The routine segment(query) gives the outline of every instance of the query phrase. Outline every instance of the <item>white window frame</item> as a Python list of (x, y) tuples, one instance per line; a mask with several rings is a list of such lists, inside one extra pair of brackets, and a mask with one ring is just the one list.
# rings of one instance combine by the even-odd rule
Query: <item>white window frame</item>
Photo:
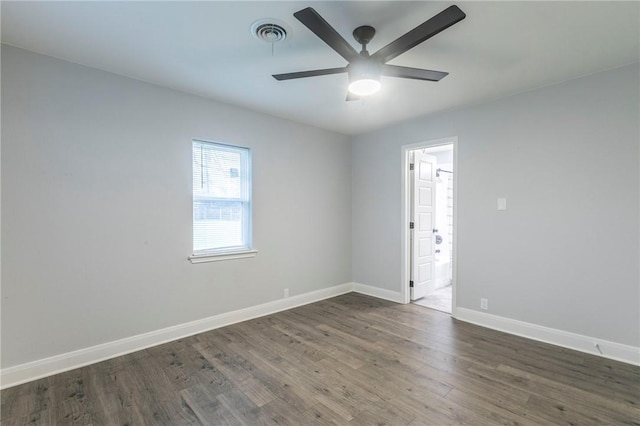
[[(249, 148), (228, 144), (197, 139), (193, 139), (191, 145), (191, 153), (196, 148), (196, 144), (204, 144), (216, 147), (222, 151), (242, 152), (245, 161), (243, 165), (247, 176), (245, 180), (246, 185), (243, 185), (242, 196), (234, 201), (240, 201), (247, 206), (242, 209), (242, 222), (245, 238), (244, 245), (238, 246), (204, 249), (202, 250), (195, 250), (194, 243), (194, 233), (195, 218), (194, 216), (196, 197), (192, 187), (192, 245), (193, 253), (189, 258), (192, 264), (216, 261), (239, 259), (253, 257), (258, 253), (253, 247), (252, 236), (252, 174), (251, 149)], [(194, 171), (192, 167), (191, 176), (193, 181)]]

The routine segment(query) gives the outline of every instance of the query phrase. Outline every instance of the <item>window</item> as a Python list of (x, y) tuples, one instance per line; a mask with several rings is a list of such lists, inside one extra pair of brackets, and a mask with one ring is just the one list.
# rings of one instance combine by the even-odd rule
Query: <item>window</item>
[(246, 148), (194, 140), (192, 147), (193, 201), (193, 255), (191, 260), (215, 256), (228, 255), (234, 256), (239, 253), (252, 253), (251, 228), (251, 184), (250, 151)]

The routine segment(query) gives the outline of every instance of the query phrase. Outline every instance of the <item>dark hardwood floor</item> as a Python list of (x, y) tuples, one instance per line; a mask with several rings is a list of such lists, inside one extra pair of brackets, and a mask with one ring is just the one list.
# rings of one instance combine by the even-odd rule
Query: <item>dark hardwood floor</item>
[(275, 424), (308, 425), (343, 424), (374, 425), (438, 425), (459, 424), (482, 425), (505, 424), (640, 425), (640, 368), (459, 322), (448, 315), (416, 305), (400, 305), (353, 293), (299, 308), (219, 329), (1, 391), (2, 425), (42, 424), (115, 425), (176, 425)]

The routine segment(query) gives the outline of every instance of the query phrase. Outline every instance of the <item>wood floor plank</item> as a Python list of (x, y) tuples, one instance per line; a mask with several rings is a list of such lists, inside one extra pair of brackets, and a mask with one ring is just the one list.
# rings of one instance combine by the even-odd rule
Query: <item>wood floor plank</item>
[(354, 368), (358, 368), (364, 365), (365, 361), (360, 359), (350, 347), (345, 347), (334, 342), (330, 337), (328, 333), (325, 333), (313, 326), (302, 323), (294, 317), (290, 317), (288, 312), (283, 312), (281, 318), (286, 326), (295, 328), (298, 332), (298, 337), (313, 343), (316, 347), (320, 346), (329, 357), (336, 359)]
[(218, 399), (219, 393), (215, 391), (212, 393), (208, 387), (203, 385), (198, 385), (182, 390), (180, 393), (183, 404), (190, 410), (202, 425), (238, 425), (242, 424)]
[(228, 412), (230, 412), (237, 421), (241, 424), (250, 426), (258, 424), (258, 419), (260, 415), (260, 410), (245, 394), (238, 390), (233, 390), (221, 394), (216, 397)]
[[(207, 346), (200, 346), (200, 351), (215, 365), (239, 388), (249, 393), (254, 392), (246, 388), (262, 386), (260, 401), (256, 395), (247, 395), (258, 405), (269, 399), (279, 398), (287, 402), (290, 406), (298, 408), (303, 411), (317, 403), (313, 397), (304, 392), (296, 391), (290, 386), (279, 372), (259, 358), (255, 359), (259, 362), (251, 362), (252, 356), (249, 352), (250, 346), (243, 349), (236, 349), (234, 343), (227, 344), (223, 350), (211, 345), (211, 340)], [(254, 382), (247, 385), (246, 382)], [(267, 396), (267, 392), (272, 396)]]
[(640, 394), (640, 384), (634, 380), (624, 379), (612, 379), (604, 375), (595, 373), (584, 367), (576, 365), (559, 366), (554, 363), (546, 363), (537, 357), (532, 357), (528, 356), (520, 358), (513, 357), (506, 360), (500, 365), (526, 369), (524, 370), (538, 376), (556, 380), (568, 385), (576, 387), (585, 391), (606, 396), (613, 394), (621, 398), (631, 401), (636, 396)]
[(446, 399), (473, 410), (474, 414), (480, 414), (485, 417), (500, 424), (507, 425), (526, 425), (530, 426), (539, 425), (545, 422), (541, 417), (532, 417), (524, 407), (504, 400), (497, 397), (491, 397), (485, 398), (481, 395), (472, 392), (468, 392), (458, 389), (454, 389), (446, 395)]
[(537, 395), (533, 395), (527, 403), (527, 407), (534, 409), (539, 416), (544, 418), (550, 423), (556, 425), (573, 425), (596, 424), (600, 424), (603, 420), (586, 415), (573, 407), (567, 407), (563, 404), (545, 397)]
[(315, 400), (322, 403), (347, 420), (351, 419), (354, 415), (366, 409), (376, 405), (382, 401), (378, 396), (361, 388), (356, 384), (351, 382), (316, 363), (310, 370), (292, 363), (284, 362), (278, 358), (272, 358), (266, 362), (271, 362), (278, 366), (280, 372), (299, 388), (305, 390), (314, 395)]
[(510, 407), (525, 404), (531, 395), (529, 392), (506, 385), (500, 382), (484, 379), (480, 379), (473, 374), (468, 372), (469, 367), (456, 370), (442, 371), (429, 366), (425, 366), (420, 371), (421, 373), (448, 386), (453, 389), (464, 389), (465, 394), (469, 394), (492, 401), (496, 401), (503, 405)]
[(178, 391), (198, 384), (216, 384), (216, 386), (225, 386), (227, 380), (225, 376), (215, 367), (199, 352), (191, 345), (184, 347), (184, 349), (174, 347), (167, 344), (159, 347), (148, 349), (151, 356), (146, 362), (149, 367), (161, 370), (174, 389)]
[[(589, 392), (550, 378), (539, 376), (505, 365), (501, 365), (495, 371), (504, 372), (514, 377), (526, 380), (537, 390), (536, 394), (544, 395), (569, 406), (579, 407), (582, 411), (593, 412), (595, 417), (610, 418), (620, 424), (640, 424), (640, 406), (638, 406), (638, 399), (640, 392), (635, 394), (635, 398), (621, 397), (615, 394), (602, 395), (598, 393)], [(627, 419), (635, 419), (632, 423), (627, 423)]]
[(401, 411), (410, 413), (416, 417), (410, 424), (413, 425), (495, 425), (497, 423), (466, 408), (456, 403), (434, 395), (428, 397), (412, 395), (407, 395), (400, 399), (391, 400), (390, 405)]
[(297, 409), (293, 408), (284, 400), (277, 398), (262, 407), (256, 424), (277, 425), (287, 425), (292, 426), (305, 425), (310, 423), (305, 414)]
[(0, 413), (17, 413), (20, 418), (31, 416), (40, 417), (38, 414), (48, 409), (51, 404), (50, 378), (44, 378), (12, 388), (8, 390), (0, 392), (2, 402), (0, 409)]
[(517, 388), (530, 392), (532, 396), (543, 396), (569, 407), (590, 406), (603, 412), (602, 423), (607, 419), (615, 424), (625, 424), (629, 421), (634, 425), (640, 417), (640, 411), (636, 403), (630, 404), (622, 399), (616, 399), (611, 396), (605, 397), (568, 386), (563, 383), (530, 374), (525, 371), (506, 366), (501, 366), (496, 369), (481, 369), (477, 366), (468, 369), (482, 377), (489, 378)]
[(304, 414), (306, 419), (300, 424), (308, 424), (321, 426), (334, 425), (344, 423), (344, 421), (342, 417), (321, 403), (319, 403), (308, 410)]
[(307, 386), (301, 386), (296, 383), (297, 379), (291, 376), (285, 371), (281, 370), (278, 362), (272, 362), (270, 358), (254, 354), (250, 347), (245, 346), (238, 344), (230, 344), (228, 349), (242, 355), (252, 367), (251, 367), (255, 374), (269, 389), (273, 393), (293, 407), (301, 411), (305, 411), (318, 403), (316, 399), (314, 390)]
[(371, 343), (363, 339), (361, 339), (356, 335), (348, 333), (325, 324), (319, 324), (316, 328), (330, 334), (334, 337), (350, 343), (350, 345), (359, 347), (364, 351), (370, 354), (374, 354), (382, 358), (386, 361), (399, 364), (408, 368), (409, 369), (419, 369), (425, 365), (423, 361), (408, 356), (401, 352), (397, 352), (386, 346), (375, 343)]
[[(274, 330), (277, 330), (283, 333), (292, 334), (309, 346), (314, 348), (315, 350), (324, 352), (325, 355), (324, 360), (328, 357), (345, 363), (349, 365), (353, 368), (358, 368), (364, 365), (364, 362), (352, 356), (348, 353), (336, 347), (331, 345), (325, 339), (316, 337), (324, 334), (315, 329), (310, 327), (313, 331), (306, 329), (301, 329), (298, 323), (296, 326), (285, 323), (281, 325), (274, 326)], [(315, 337), (312, 332), (317, 332)]]
[(592, 356), (461, 322), (446, 314), (415, 305), (403, 305), (352, 293), (211, 331), (0, 391), (0, 424), (5, 425), (409, 425), (534, 425), (539, 424), (640, 425), (640, 367)]
[(323, 366), (331, 369), (338, 375), (342, 376), (347, 380), (357, 385), (371, 394), (375, 395), (381, 400), (386, 402), (394, 398), (400, 393), (405, 392), (404, 383), (399, 380), (395, 381), (381, 381), (375, 372), (369, 372), (361, 368), (355, 369), (339, 361), (326, 359), (319, 362)]
[(361, 413), (349, 422), (350, 424), (357, 425), (370, 425), (383, 426), (408, 425), (416, 418), (413, 414), (397, 408), (392, 404), (387, 403), (383, 406), (372, 410), (367, 410)]

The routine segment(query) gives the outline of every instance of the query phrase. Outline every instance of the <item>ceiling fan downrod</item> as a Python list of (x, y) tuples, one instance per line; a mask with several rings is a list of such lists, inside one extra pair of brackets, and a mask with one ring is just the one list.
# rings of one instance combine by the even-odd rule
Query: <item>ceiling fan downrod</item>
[(369, 53), (366, 48), (366, 45), (372, 40), (376, 33), (375, 28), (370, 26), (366, 25), (364, 26), (360, 26), (355, 29), (352, 34), (355, 40), (362, 46), (362, 50), (359, 54), (365, 57), (369, 57)]

